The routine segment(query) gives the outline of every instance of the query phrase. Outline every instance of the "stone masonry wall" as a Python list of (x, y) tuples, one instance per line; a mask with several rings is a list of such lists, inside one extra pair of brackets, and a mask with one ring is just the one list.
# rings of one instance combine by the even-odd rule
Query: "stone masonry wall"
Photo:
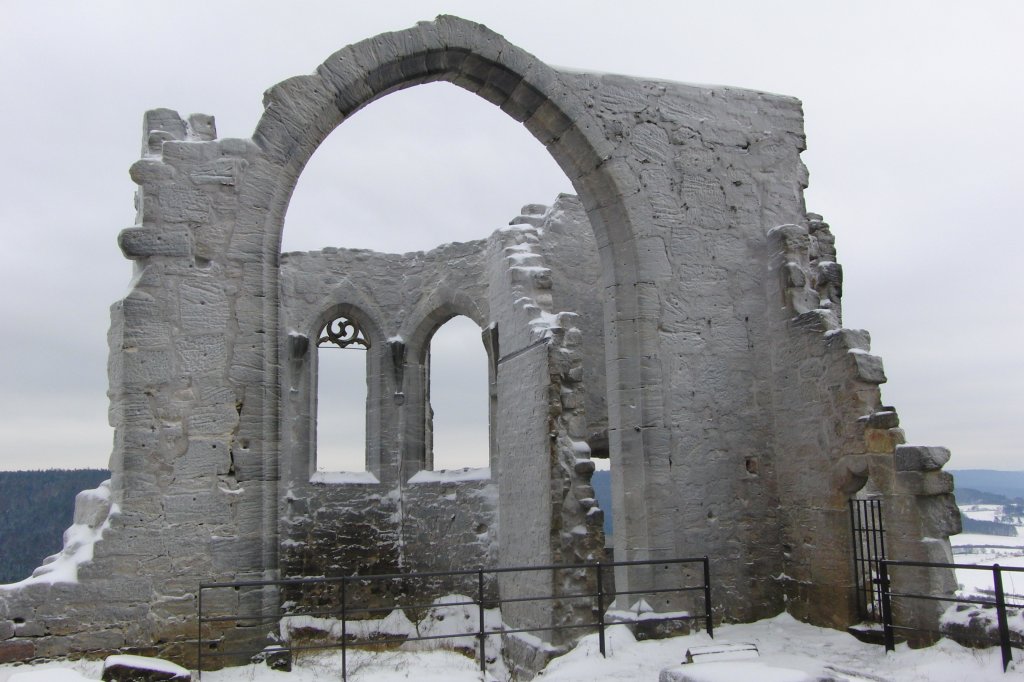
[[(852, 563), (844, 547), (850, 543), (849, 498), (859, 495), (881, 498), (888, 558), (953, 563), (948, 536), (960, 532), (959, 514), (952, 496), (952, 476), (939, 471), (950, 455), (944, 448), (908, 446), (895, 409), (882, 403), (879, 386), (886, 381), (881, 359), (871, 354), (868, 332), (841, 328), (842, 275), (830, 229), (818, 214), (809, 214), (801, 223), (781, 226), (770, 232), (777, 286), (771, 293), (789, 316), (780, 327), (782, 337), (776, 345), (778, 400), (790, 406), (793, 415), (776, 433), (776, 447), (781, 449), (777, 471), (780, 498), (789, 502), (782, 514), (785, 567), (778, 580), (786, 590), (789, 611), (800, 618), (825, 617), (827, 624), (838, 628), (857, 620)], [(895, 591), (951, 595), (957, 586), (951, 572), (898, 569), (893, 574)], [(942, 607), (896, 602), (899, 621), (927, 627), (934, 624)], [(819, 616), (821, 602), (832, 599), (833, 610)]]
[[(311, 318), (293, 335), (281, 318), (280, 242), (289, 200), (306, 162), (331, 131), (368, 103), (398, 89), (440, 79), (474, 92), (523, 124), (565, 172), (581, 200), (599, 257), (609, 447), (618, 559), (711, 556), (715, 618), (749, 621), (787, 609), (817, 624), (848, 624), (851, 555), (839, 511), (863, 481), (886, 498), (893, 556), (944, 558), (957, 521), (942, 449), (903, 446), (895, 412), (880, 403), (881, 363), (867, 352), (867, 335), (838, 330), (839, 269), (829, 257), (827, 231), (805, 211), (802, 110), (794, 98), (754, 91), (555, 70), (482, 25), (446, 16), (344, 48), (307, 75), (290, 78), (264, 93), (264, 115), (250, 139), (218, 139), (212, 117), (155, 110), (145, 116), (142, 158), (130, 168), (137, 189), (138, 223), (120, 232), (119, 245), (136, 269), (130, 292), (111, 309), (110, 420), (115, 429), (110, 497), (117, 510), (75, 583), (37, 584), (5, 592), (0, 599), (0, 659), (127, 648), (158, 649), (186, 663), (194, 651), (196, 590), (199, 581), (271, 578), (291, 569), (281, 531), (304, 537), (289, 517), (287, 498), (310, 502), (307, 404), (291, 395), (310, 360)], [(597, 352), (587, 347), (586, 320), (561, 316), (550, 288), (558, 256), (533, 247), (540, 234), (512, 228), (487, 243), (481, 262), (487, 291), (458, 311), (425, 306), (441, 315), (463, 311), (488, 330), (500, 402), (504, 390), (516, 399), (525, 431), (497, 425), (536, 447), (512, 454), (548, 464), (542, 491), (520, 486), (492, 465), (502, 502), (513, 491), (552, 514), (513, 533), (506, 506), (499, 502), (499, 555), (561, 558), (588, 553), (589, 526), (586, 466), (567, 478), (601, 414), (588, 424), (577, 382)], [(374, 383), (368, 419), (383, 420), (397, 406), (394, 386), (405, 382), (407, 397), (424, 377), (414, 352), (441, 320), (425, 318), (416, 330), (398, 331), (383, 318), (364, 320), (379, 342), (367, 358)], [(423, 450), (423, 421), (415, 417), (369, 443), (368, 464), (380, 483), (380, 509)], [(276, 611), (281, 596), (272, 590), (242, 590), (211, 607)], [(668, 573), (630, 569), (615, 575), (620, 591), (669, 586)], [(206, 635), (261, 642), (266, 628), (210, 628)], [(551, 394), (501, 383), (503, 372), (541, 382), (544, 362)], [(370, 311), (362, 298), (316, 314)], [(382, 561), (391, 561), (400, 544), (383, 532)], [(522, 302), (494, 298), (522, 288)], [(933, 578), (945, 590), (953, 574)], [(909, 615), (931, 617), (924, 607)]]
[[(496, 563), (497, 486), (488, 471), (468, 476), (458, 471), (419, 482), (415, 474), (427, 469), (422, 428), (426, 416), (425, 381), (427, 345), (434, 330), (455, 313), (467, 315), (482, 327), (489, 323), (484, 275), (485, 241), (462, 244), (448, 244), (431, 251), (395, 255), (331, 248), (318, 252), (283, 254), (281, 271), (282, 349), (282, 380), (288, 391), (282, 417), (282, 473), (287, 492), (281, 500), (282, 574), (286, 576), (315, 575), (331, 576), (472, 569)], [(369, 341), (367, 461), (372, 483), (354, 476), (315, 476), (316, 341), (323, 325), (340, 312), (359, 323)], [(380, 606), (393, 594), (352, 594), (352, 602)], [(432, 587), (440, 594), (475, 589), (475, 578), (466, 585), (438, 584)], [(489, 400), (483, 391), (478, 399)]]
[(561, 194), (551, 207), (530, 206), (533, 215), (521, 215), (512, 221), (535, 225), (544, 229), (540, 245), (545, 261), (551, 265), (553, 310), (574, 311), (577, 315), (576, 325), (583, 336), (578, 351), (583, 354), (584, 381), (587, 388), (584, 398), (588, 424), (587, 441), (595, 457), (608, 457), (608, 430), (607, 385), (605, 379), (604, 292), (601, 286), (601, 269), (594, 234), (582, 205), (576, 196)]
[[(582, 337), (571, 314), (552, 314), (552, 274), (539, 252), (544, 232), (523, 223), (522, 216), (487, 240), (442, 246), (431, 251), (396, 255), (330, 248), (317, 252), (282, 255), (282, 375), (287, 397), (282, 417), (282, 465), (287, 488), (281, 512), (282, 570), (284, 575), (341, 575), (472, 569), (498, 565), (588, 561), (601, 544), (601, 514), (589, 484), (590, 471), (583, 383)], [(428, 345), (432, 333), (457, 312), (468, 315), (479, 324), (494, 367), (496, 437), (489, 470), (429, 473), (423, 424), (429, 418), (426, 399)], [(371, 477), (315, 475), (315, 340), (324, 323), (340, 313), (359, 323), (369, 342), (367, 463)], [(580, 592), (588, 577), (569, 574), (557, 576), (558, 590)], [(551, 622), (550, 603), (532, 609), (529, 621), (543, 628)], [(473, 585), (439, 581), (430, 588), (436, 592), (473, 592)], [(581, 604), (556, 617), (562, 622), (576, 622), (587, 609)], [(376, 606), (395, 595), (362, 593), (356, 597)], [(517, 594), (535, 594), (538, 577), (530, 575)], [(501, 596), (511, 596), (517, 585), (506, 583)], [(524, 532), (527, 545), (508, 540)], [(294, 600), (314, 604), (321, 594)], [(566, 248), (570, 264), (582, 260)], [(507, 509), (499, 523), (498, 508)]]
[[(528, 205), (510, 227), (497, 231), (491, 240), (491, 310), (498, 322), (501, 352), (498, 361), (498, 477), (501, 505), (500, 555), (510, 557), (506, 565), (572, 564), (600, 560), (604, 543), (602, 510), (598, 507), (590, 480), (594, 467), (586, 441), (588, 423), (585, 408), (585, 339), (577, 324), (580, 316), (570, 312), (554, 312), (554, 274), (566, 263), (545, 260), (543, 244), (549, 233), (545, 227), (559, 209)], [(499, 581), (504, 598), (546, 593), (557, 594), (594, 593), (594, 574), (567, 570), (501, 575)], [(546, 627), (590, 621), (592, 605), (579, 599), (542, 603), (509, 603), (503, 610), (504, 621), (515, 627)], [(554, 632), (539, 629), (535, 635), (558, 646), (573, 642), (582, 634), (578, 631)], [(523, 513), (533, 507), (551, 511), (543, 516)], [(587, 256), (567, 253), (569, 265)], [(577, 242), (574, 249), (587, 249), (586, 242)]]

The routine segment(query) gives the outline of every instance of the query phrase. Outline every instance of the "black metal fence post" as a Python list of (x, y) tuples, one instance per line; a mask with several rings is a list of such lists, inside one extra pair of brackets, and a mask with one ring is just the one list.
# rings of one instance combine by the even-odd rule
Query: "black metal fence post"
[(879, 585), (882, 608), (883, 631), (886, 651), (895, 651), (895, 641), (893, 627), (892, 612), (890, 596), (890, 587), (887, 561), (883, 559), (879, 563)]
[(201, 681), (202, 667), (202, 624), (203, 620), (202, 597), (203, 589), (201, 585), (198, 591), (197, 618), (197, 676)]
[(348, 619), (348, 615), (345, 611), (345, 584), (349, 579), (344, 577), (341, 580), (341, 680), (348, 680)]
[(1012, 660), (1012, 651), (1010, 642), (1006, 608), (1000, 565), (997, 563), (992, 566), (998, 624), (998, 628), (1003, 664), (1003, 669), (1005, 674), (1009, 664)]
[(486, 675), (485, 628), (484, 593), (484, 571), (482, 567), (478, 569), (478, 593), (479, 615), (479, 644), (480, 668), (482, 675)]
[(598, 618), (599, 640), (599, 647), (602, 657), (606, 657), (605, 625), (604, 618), (604, 602), (603, 579), (601, 562), (596, 562), (597, 588), (597, 602)]
[(705, 608), (706, 630), (710, 638), (714, 639), (714, 629), (712, 615), (711, 590), (709, 559), (706, 554), (703, 558), (703, 572), (704, 590)]

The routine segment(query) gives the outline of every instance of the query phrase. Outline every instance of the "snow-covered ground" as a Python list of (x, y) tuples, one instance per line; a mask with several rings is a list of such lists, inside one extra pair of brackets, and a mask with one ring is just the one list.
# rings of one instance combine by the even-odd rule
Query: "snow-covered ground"
[[(963, 516), (977, 520), (1007, 522), (1017, 525), (1017, 536), (986, 535), (977, 533), (959, 534), (950, 538), (954, 551), (954, 563), (990, 566), (996, 563), (1003, 567), (1024, 567), (1024, 538), (1020, 518), (1006, 515), (1003, 505), (985, 504), (972, 504), (959, 507)], [(957, 569), (957, 580), (961, 587), (960, 592), (963, 596), (977, 595), (991, 599), (993, 592), (992, 572), (972, 569)], [(1003, 586), (1010, 604), (1024, 604), (1024, 573), (1006, 571), (1002, 573)]]
[[(886, 655), (882, 647), (861, 643), (846, 633), (802, 624), (785, 614), (753, 624), (719, 626), (714, 642), (754, 643), (761, 654), (756, 660), (691, 664), (695, 672), (699, 665), (709, 679), (748, 682), (809, 679), (808, 675), (852, 682), (956, 682), (996, 680), (1024, 680), (1024, 652), (1014, 651), (1015, 661), (1008, 673), (1002, 674), (999, 649), (970, 650), (946, 639), (928, 649), (912, 650), (900, 644), (894, 654)], [(541, 682), (656, 681), (661, 670), (681, 664), (688, 649), (713, 642), (703, 633), (665, 640), (637, 642), (623, 625), (608, 628), (608, 659), (600, 657), (596, 636), (587, 636), (573, 651), (552, 661), (537, 679)], [(413, 680), (421, 682), (480, 682), (477, 661), (449, 650), (408, 650), (386, 652), (351, 651), (347, 662), (351, 682), (391, 682)], [(984, 521), (1008, 520), (1019, 525), (1017, 536), (962, 534), (952, 537), (956, 563), (1024, 567), (1024, 538), (1019, 519), (1007, 519), (1000, 505), (966, 505), (960, 509), (965, 516)], [(340, 679), (341, 662), (339, 652), (309, 654), (298, 659), (291, 673), (274, 672), (262, 664), (204, 673), (206, 682), (311, 682), (324, 679)], [(30, 665), (0, 665), (0, 682), (77, 682), (101, 679), (102, 661), (74, 661)], [(428, 630), (430, 634), (445, 634), (463, 620), (440, 604), (438, 614), (447, 617), (417, 624), (382, 620), (379, 629), (397, 634)], [(963, 595), (976, 595), (991, 599), (992, 572), (959, 568), (956, 575)], [(1003, 572), (1004, 589), (1011, 604), (1024, 602), (1024, 573)], [(491, 667), (487, 680), (506, 681), (507, 675), (500, 663)], [(500, 613), (488, 612), (488, 628), (500, 626)], [(317, 625), (299, 619), (289, 623), (287, 629)], [(489, 657), (496, 658), (497, 636), (488, 641)], [(331, 623), (318, 627), (330, 632)]]
[[(997, 562), (1002, 567), (1013, 567), (1024, 568), (1024, 551), (1018, 550), (982, 551), (955, 555), (956, 563), (962, 564), (991, 565)], [(973, 569), (957, 569), (957, 580), (961, 587), (961, 594), (965, 595), (976, 594), (991, 599), (994, 589), (992, 572)], [(1001, 571), (1004, 592), (1011, 603), (1019, 604), (1024, 603), (1024, 572)]]
[[(811, 679), (816, 675), (847, 682), (975, 682), (1024, 680), (1024, 656), (1015, 651), (1017, 659), (1007, 674), (1002, 673), (999, 649), (969, 650), (947, 640), (926, 649), (912, 650), (900, 644), (895, 653), (886, 655), (882, 646), (861, 643), (847, 633), (801, 624), (786, 614), (754, 624), (719, 626), (714, 642), (755, 643), (761, 655), (752, 661), (694, 663), (692, 669), (707, 673), (707, 679), (763, 682), (768, 680)], [(713, 642), (704, 633), (664, 640), (637, 642), (623, 625), (608, 628), (608, 659), (599, 654), (596, 635), (587, 636), (573, 651), (551, 662), (537, 679), (541, 682), (657, 681), (661, 669), (681, 665), (688, 648)], [(475, 660), (447, 651), (413, 652), (357, 652), (349, 659), (350, 682), (479, 682), (481, 678)], [(260, 664), (203, 674), (204, 682), (309, 682), (340, 678), (339, 654), (318, 654), (300, 658), (291, 673), (275, 672)], [(76, 682), (100, 679), (101, 662), (73, 662), (23, 666), (0, 666), (0, 682)]]
[(994, 521), (999, 520), (995, 517), (1002, 515), (1003, 505), (987, 504), (975, 504), (971, 505), (961, 505), (960, 510), (962, 515), (976, 520), (987, 521)]

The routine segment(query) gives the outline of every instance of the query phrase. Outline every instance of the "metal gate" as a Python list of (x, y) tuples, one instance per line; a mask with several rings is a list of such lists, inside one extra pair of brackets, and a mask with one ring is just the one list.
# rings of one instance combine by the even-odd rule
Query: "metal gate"
[(855, 581), (858, 611), (861, 618), (869, 621), (882, 622), (882, 598), (879, 581), (880, 560), (886, 558), (881, 499), (850, 499), (850, 507)]

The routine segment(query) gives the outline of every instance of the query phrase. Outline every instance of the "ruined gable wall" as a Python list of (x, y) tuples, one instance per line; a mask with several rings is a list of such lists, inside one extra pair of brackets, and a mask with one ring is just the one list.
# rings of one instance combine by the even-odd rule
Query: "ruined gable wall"
[[(625, 198), (636, 231), (639, 309), (632, 323), (613, 308), (624, 293), (602, 262), (603, 285), (617, 335), (634, 323), (646, 349), (639, 358), (641, 383), (650, 390), (637, 394), (621, 392), (624, 358), (611, 356), (608, 371), (612, 456), (621, 458), (613, 473), (617, 557), (711, 555), (718, 615), (742, 620), (776, 613), (784, 607), (780, 591), (768, 578), (781, 572), (776, 496), (773, 477), (774, 454), (768, 446), (776, 414), (772, 400), (770, 362), (771, 313), (764, 304), (765, 241), (768, 229), (786, 217), (801, 216), (806, 172), (799, 159), (804, 137), (799, 102), (790, 98), (751, 91), (579, 74), (576, 83), (599, 116), (615, 149), (612, 158), (631, 179), (634, 193)], [(644, 425), (626, 429), (613, 428), (631, 408), (644, 410)], [(642, 584), (644, 575), (635, 575), (632, 582)]]
[[(25, 637), (8, 643), (23, 649), (22, 657), (132, 648), (154, 654), (158, 649), (187, 662), (195, 651), (181, 642), (195, 636), (196, 591), (201, 581), (263, 578), (276, 563), (276, 528), (266, 526), (265, 501), (276, 499), (276, 445), (264, 411), (277, 386), (258, 386), (264, 363), (260, 350), (266, 330), (262, 304), (265, 297), (260, 258), (228, 256), (229, 245), (259, 243), (234, 221), (244, 181), (260, 151), (250, 140), (217, 140), (211, 116), (193, 115), (186, 121), (169, 110), (154, 110), (144, 118), (142, 159), (132, 166), (131, 177), (137, 184), (138, 224), (122, 231), (118, 241), (125, 256), (134, 261), (134, 275), (128, 295), (111, 308), (109, 377), (110, 421), (114, 431), (111, 498), (119, 510), (95, 547), (92, 560), (78, 568), (78, 583), (36, 584), (5, 597), (3, 608), (26, 623)], [(260, 593), (242, 592), (227, 596), (219, 605), (225, 612), (238, 610), (243, 601), (256, 612), (269, 605)], [(265, 634), (242, 629), (234, 636), (262, 640)]]
[[(495, 563), (497, 510), (496, 483), (492, 480), (417, 481), (413, 476), (425, 467), (423, 442), (411, 422), (423, 418), (424, 356), (430, 333), (456, 311), (485, 326), (489, 318), (483, 268), (484, 241), (445, 245), (426, 253), (390, 254), (331, 248), (316, 252), (283, 254), (281, 271), (282, 375), (287, 397), (282, 417), (283, 489), (281, 519), (283, 575), (341, 575), (466, 569)], [(309, 482), (315, 442), (311, 430), (315, 415), (314, 355), (317, 334), (337, 309), (361, 323), (372, 345), (368, 352), (368, 470), (376, 476), (377, 483), (341, 482)], [(301, 359), (290, 348), (297, 336), (309, 339)], [(401, 339), (404, 356), (395, 358), (389, 343)], [(488, 400), (483, 389), (478, 399)]]
[[(810, 214), (800, 223), (780, 226), (770, 232), (774, 278), (769, 281), (769, 303), (782, 304), (773, 354), (776, 402), (789, 408), (788, 418), (777, 422), (774, 447), (778, 449), (779, 496), (787, 502), (782, 514), (785, 569), (782, 576), (789, 610), (798, 617), (839, 628), (857, 620), (852, 562), (846, 547), (850, 541), (849, 498), (862, 493), (881, 499), (888, 558), (953, 563), (948, 537), (960, 531), (959, 514), (952, 496), (952, 477), (940, 470), (950, 455), (944, 448), (908, 446), (895, 408), (883, 405), (880, 387), (886, 380), (881, 359), (870, 353), (870, 336), (866, 331), (842, 328), (842, 275), (829, 226), (818, 215)], [(893, 576), (895, 591), (951, 595), (957, 586), (951, 572), (897, 569)], [(897, 615), (901, 622), (932, 628), (939, 606), (919, 601)]]

